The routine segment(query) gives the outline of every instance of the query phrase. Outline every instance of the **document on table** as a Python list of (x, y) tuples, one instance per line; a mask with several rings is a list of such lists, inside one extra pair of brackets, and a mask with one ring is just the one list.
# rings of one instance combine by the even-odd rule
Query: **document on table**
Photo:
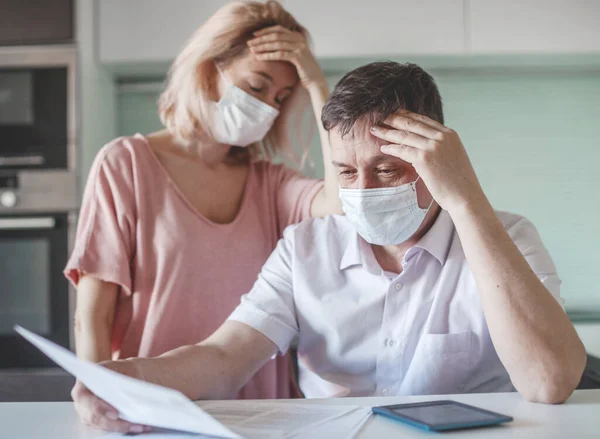
[(178, 391), (138, 380), (121, 374), (96, 364), (79, 359), (71, 352), (21, 327), (16, 326), (16, 331), (64, 369), (76, 377), (92, 392), (118, 410), (120, 418), (134, 423), (201, 434), (209, 436), (231, 439), (237, 439), (242, 437), (216, 420)]
[(353, 438), (358, 433), (370, 416), (371, 412), (370, 408), (351, 406), (339, 406), (314, 403), (303, 403), (259, 401), (213, 401), (199, 403), (204, 410), (236, 432), (248, 439), (261, 439), (280, 438), (291, 439), (308, 437), (312, 439)]
[[(79, 359), (71, 352), (21, 327), (15, 327), (16, 331), (67, 371), (76, 377), (95, 394), (118, 410), (121, 418), (134, 423), (228, 439), (289, 438), (309, 437), (313, 439), (352, 438), (358, 433), (370, 416), (370, 409), (364, 407), (253, 401), (232, 401), (202, 402), (200, 407), (178, 391), (138, 380), (121, 374), (96, 364)], [(172, 434), (157, 431), (152, 434), (154, 439), (173, 437)]]

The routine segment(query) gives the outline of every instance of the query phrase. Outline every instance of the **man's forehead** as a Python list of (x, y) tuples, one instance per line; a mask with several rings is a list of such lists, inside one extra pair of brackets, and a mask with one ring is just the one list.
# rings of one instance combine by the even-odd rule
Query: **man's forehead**
[(343, 135), (339, 129), (335, 128), (330, 131), (330, 138), (332, 147), (343, 148), (370, 147), (379, 149), (381, 145), (390, 143), (372, 135), (368, 127), (357, 127), (355, 126), (347, 133)]

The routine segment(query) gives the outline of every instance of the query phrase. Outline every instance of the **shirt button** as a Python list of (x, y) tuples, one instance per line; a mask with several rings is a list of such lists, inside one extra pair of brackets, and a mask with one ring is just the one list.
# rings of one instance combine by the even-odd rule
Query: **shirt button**
[(381, 394), (384, 396), (388, 394), (388, 390), (385, 388), (381, 390)]
[(403, 284), (401, 283), (397, 283), (395, 286), (395, 290), (398, 291), (402, 290), (403, 286)]
[(388, 339), (388, 345), (389, 347), (393, 347), (395, 345), (395, 341), (390, 339), (389, 341)]

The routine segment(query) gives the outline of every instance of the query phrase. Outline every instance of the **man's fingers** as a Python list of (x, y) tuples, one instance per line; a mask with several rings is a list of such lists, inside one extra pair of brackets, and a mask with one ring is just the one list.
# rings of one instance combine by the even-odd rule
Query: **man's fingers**
[(135, 425), (123, 420), (116, 420), (110, 419), (106, 416), (100, 413), (91, 413), (89, 417), (85, 422), (92, 427), (98, 428), (107, 431), (125, 433), (142, 433), (144, 430), (143, 426)]
[(411, 164), (415, 162), (419, 159), (421, 152), (419, 149), (407, 145), (401, 144), (391, 144), (387, 145), (381, 145), (380, 150), (385, 154), (397, 157)]
[(119, 419), (118, 412), (111, 406), (104, 401), (94, 396), (95, 400), (91, 403), (88, 423), (92, 426), (103, 430), (124, 433), (132, 433), (136, 434), (151, 430), (150, 428), (142, 425), (131, 423), (127, 421)]
[(398, 130), (408, 131), (433, 140), (439, 140), (442, 136), (444, 132), (428, 124), (413, 117), (410, 117), (406, 114), (395, 113), (387, 118), (383, 123)]
[(371, 127), (371, 133), (376, 137), (394, 144), (403, 144), (421, 149), (429, 149), (432, 141), (427, 138), (409, 131), (393, 129), (381, 126)]
[(149, 430), (148, 427), (135, 424), (119, 419), (118, 411), (108, 403), (99, 398), (87, 389), (81, 382), (77, 381), (72, 393), (76, 408), (84, 423), (94, 427), (109, 431), (125, 433), (142, 433)]
[(430, 126), (433, 128), (443, 132), (449, 129), (446, 126), (432, 119), (425, 115), (416, 113), (406, 110), (401, 110), (396, 113), (399, 114)]

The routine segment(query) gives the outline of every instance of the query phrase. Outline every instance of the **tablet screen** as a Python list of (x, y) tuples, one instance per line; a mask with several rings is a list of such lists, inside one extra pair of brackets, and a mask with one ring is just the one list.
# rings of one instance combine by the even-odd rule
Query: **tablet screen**
[(498, 416), (490, 414), (459, 405), (454, 404), (451, 402), (443, 402), (430, 405), (426, 405), (407, 407), (390, 408), (390, 411), (399, 415), (411, 418), (419, 422), (433, 426), (437, 426), (451, 424), (461, 424), (487, 422), (497, 420)]

